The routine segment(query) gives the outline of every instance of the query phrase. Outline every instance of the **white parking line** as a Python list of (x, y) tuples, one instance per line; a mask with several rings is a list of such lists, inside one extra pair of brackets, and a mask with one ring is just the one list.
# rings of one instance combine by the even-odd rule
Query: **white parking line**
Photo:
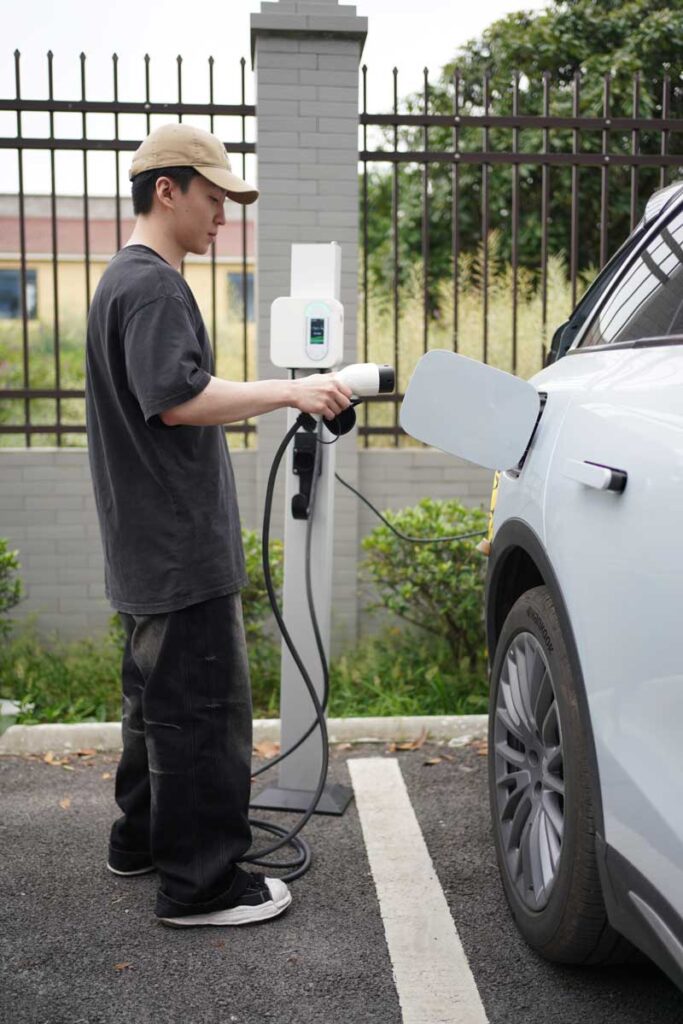
[(420, 829), (397, 760), (382, 758), (362, 758), (348, 761), (365, 843), (376, 888), (404, 1024), (486, 1024), (487, 1017), (458, 934)]

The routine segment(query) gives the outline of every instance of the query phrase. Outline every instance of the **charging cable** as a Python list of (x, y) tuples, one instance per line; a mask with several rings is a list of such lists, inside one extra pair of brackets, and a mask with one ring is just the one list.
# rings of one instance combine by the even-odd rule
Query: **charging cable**
[[(316, 422), (309, 414), (301, 413), (285, 435), (273, 459), (266, 489), (262, 537), (262, 557), (264, 578), (269, 599), (278, 627), (309, 692), (316, 716), (308, 728), (292, 746), (269, 761), (253, 773), (253, 779), (283, 761), (304, 743), (316, 728), (320, 729), (322, 748), (321, 769), (317, 786), (308, 808), (296, 824), (289, 830), (275, 824), (257, 819), (249, 819), (250, 825), (278, 837), (277, 841), (242, 858), (242, 862), (288, 871), (281, 878), (285, 881), (292, 881), (302, 876), (310, 867), (312, 854), (309, 844), (299, 834), (313, 815), (325, 787), (329, 763), (329, 746), (325, 714), (329, 697), (329, 668), (321, 636), (313, 599), (311, 571), (311, 542), (317, 484), (320, 467), (321, 445), (336, 443), (342, 435), (341, 429), (331, 442), (321, 438), (323, 421)], [(294, 436), (301, 427), (315, 433), (317, 442), (309, 504), (305, 553), (305, 578), (307, 602), (323, 676), (323, 695), (321, 700), (288, 631), (279, 606), (273, 583), (269, 557), (270, 525), (276, 477), (283, 457)], [(441, 537), (422, 538), (406, 535), (393, 526), (379, 510), (360, 492), (335, 472), (336, 479), (368, 506), (393, 533), (406, 542), (421, 544), (447, 543), (484, 536), (485, 530)], [(265, 859), (284, 846), (291, 846), (297, 852), (294, 860), (274, 863)], [(332, 422), (325, 427), (333, 434)]]
[[(260, 774), (283, 760), (297, 749), (317, 726), (321, 730), (322, 758), (319, 780), (309, 806), (294, 827), (288, 830), (274, 824), (256, 819), (249, 819), (251, 825), (280, 837), (278, 841), (243, 858), (243, 862), (279, 869), (293, 869), (281, 877), (286, 881), (292, 881), (305, 873), (310, 866), (312, 854), (308, 843), (298, 835), (314, 813), (325, 786), (329, 760), (329, 743), (324, 713), (329, 685), (326, 659), (324, 663), (325, 689), (325, 705), (321, 704), (314, 685), (292, 640), (281, 613), (273, 585), (269, 559), (270, 524), (275, 483), (278, 470), (286, 449), (301, 426), (309, 427), (316, 422), (307, 414), (300, 414), (281, 442), (272, 463), (267, 486), (264, 510), (262, 541), (263, 570), (268, 595), (279, 629), (309, 692), (316, 717), (309, 728), (292, 747), (267, 763), (255, 775)], [(324, 655), (312, 601), (312, 591), (310, 583), (310, 526), (313, 518), (309, 516), (309, 525), (307, 533), (307, 592), (309, 599), (309, 610), (312, 611), (319, 652)], [(263, 859), (286, 845), (294, 847), (298, 855), (294, 861), (275, 863)]]

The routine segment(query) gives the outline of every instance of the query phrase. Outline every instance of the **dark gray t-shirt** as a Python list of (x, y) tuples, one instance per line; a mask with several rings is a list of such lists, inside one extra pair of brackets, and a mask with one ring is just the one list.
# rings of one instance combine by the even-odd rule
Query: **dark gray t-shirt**
[(224, 431), (220, 426), (164, 426), (159, 414), (198, 395), (208, 384), (214, 368), (211, 347), (198, 305), (184, 278), (151, 248), (133, 244), (116, 253), (98, 284), (89, 313), (86, 358), (86, 415), (89, 457), (105, 557), (105, 593), (116, 610), (137, 614), (165, 613), (239, 590), (247, 582), (234, 478)]

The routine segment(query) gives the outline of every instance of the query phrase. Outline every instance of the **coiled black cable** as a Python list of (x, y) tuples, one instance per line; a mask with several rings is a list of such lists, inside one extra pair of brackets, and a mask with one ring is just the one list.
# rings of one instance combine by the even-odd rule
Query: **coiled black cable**
[[(263, 523), (262, 544), (263, 571), (269, 599), (280, 631), (309, 691), (316, 715), (315, 720), (304, 735), (290, 748), (259, 770), (259, 774), (290, 755), (310, 734), (316, 726), (320, 727), (322, 748), (321, 769), (317, 787), (309, 806), (295, 826), (289, 830), (259, 819), (250, 819), (250, 825), (281, 837), (278, 842), (259, 850), (253, 851), (241, 860), (245, 862), (277, 869), (294, 869), (281, 877), (286, 881), (291, 881), (301, 876), (310, 866), (312, 856), (309, 844), (298, 835), (315, 811), (326, 782), (329, 759), (328, 738), (323, 706), (318, 697), (316, 690), (293, 642), (282, 617), (273, 585), (269, 561), (270, 523), (276, 476), (284, 454), (294, 435), (302, 425), (310, 425), (312, 419), (305, 414), (301, 414), (283, 438), (271, 466), (266, 492)], [(263, 859), (286, 845), (294, 846), (299, 856), (293, 861), (274, 863)], [(318, 641), (317, 621), (314, 616), (316, 635)], [(310, 554), (310, 542), (307, 535), (307, 549)], [(307, 575), (310, 571), (310, 563), (307, 567)], [(327, 673), (325, 664), (325, 676), (327, 681)]]

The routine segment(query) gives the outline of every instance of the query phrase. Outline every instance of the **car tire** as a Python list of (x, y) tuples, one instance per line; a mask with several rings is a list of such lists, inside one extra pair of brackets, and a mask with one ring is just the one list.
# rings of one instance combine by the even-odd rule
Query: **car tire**
[(515, 603), (504, 622), (492, 663), (489, 714), (489, 792), (496, 854), (505, 894), (516, 924), (527, 942), (545, 958), (555, 962), (592, 964), (634, 959), (635, 949), (608, 924), (596, 859), (594, 814), (588, 756), (586, 723), (582, 722), (578, 697), (566, 644), (549, 588), (542, 586), (527, 591)]

